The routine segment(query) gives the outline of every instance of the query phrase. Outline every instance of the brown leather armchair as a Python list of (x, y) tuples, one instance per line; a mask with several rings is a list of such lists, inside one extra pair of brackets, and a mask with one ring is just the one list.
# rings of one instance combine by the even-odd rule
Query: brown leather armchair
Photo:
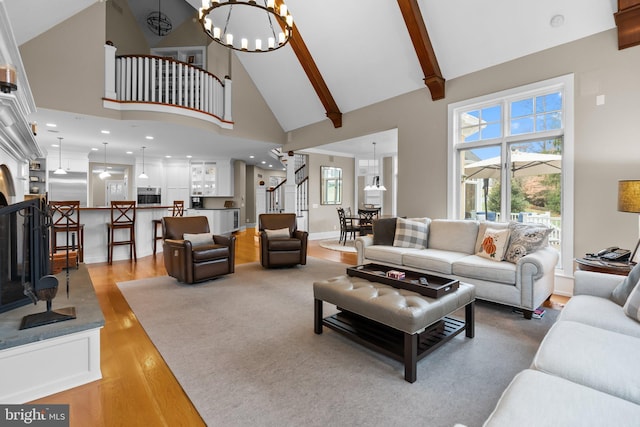
[[(306, 265), (307, 251), (308, 232), (297, 230), (296, 215), (293, 213), (283, 213), (281, 214), (263, 214), (259, 215), (260, 251), (260, 260), (263, 267), (267, 268), (285, 266), (291, 266), (299, 264)], [(279, 236), (273, 236), (276, 230), (283, 230), (288, 228), (288, 236), (286, 232)]]
[[(235, 256), (235, 236), (211, 235), (207, 218), (203, 216), (187, 216), (183, 217), (162, 217), (164, 262), (167, 273), (181, 282), (190, 284), (211, 279), (216, 277), (234, 272)], [(185, 234), (192, 234), (191, 240), (185, 240)]]

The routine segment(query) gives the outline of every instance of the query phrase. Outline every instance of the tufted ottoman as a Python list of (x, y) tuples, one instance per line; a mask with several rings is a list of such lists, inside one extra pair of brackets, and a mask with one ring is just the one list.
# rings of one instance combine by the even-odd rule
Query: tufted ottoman
[[(417, 361), (465, 329), (468, 338), (474, 337), (474, 312), (475, 290), (473, 285), (460, 283), (458, 289), (437, 299), (426, 297), (414, 292), (359, 278), (344, 275), (321, 281), (314, 282), (314, 333), (321, 334), (323, 325), (336, 331), (359, 343), (404, 363), (405, 380), (412, 383), (416, 381), (416, 365)], [(341, 312), (323, 319), (323, 302), (334, 304)], [(446, 316), (465, 306), (465, 321)]]

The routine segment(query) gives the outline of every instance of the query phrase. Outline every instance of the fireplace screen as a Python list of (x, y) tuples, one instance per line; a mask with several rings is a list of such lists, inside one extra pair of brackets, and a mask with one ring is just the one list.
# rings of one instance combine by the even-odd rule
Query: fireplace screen
[(49, 247), (48, 230), (46, 218), (46, 199), (35, 199), (0, 208), (0, 313), (9, 310), (31, 303), (31, 299), (24, 293), (25, 287), (30, 288), (33, 283), (48, 273), (49, 269)]

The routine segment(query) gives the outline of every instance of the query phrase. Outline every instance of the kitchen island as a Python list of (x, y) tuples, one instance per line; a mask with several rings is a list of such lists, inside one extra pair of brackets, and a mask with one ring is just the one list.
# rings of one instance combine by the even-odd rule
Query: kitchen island
[[(110, 207), (80, 207), (80, 219), (84, 226), (84, 263), (90, 263), (107, 262), (107, 224), (111, 219), (111, 212)], [(164, 216), (171, 216), (172, 206), (150, 205), (136, 206), (136, 224), (135, 228), (137, 257), (142, 257), (152, 255), (153, 251), (153, 219), (160, 219)], [(129, 246), (115, 246), (113, 253), (113, 261), (129, 259)], [(124, 238), (118, 233), (127, 233), (127, 230), (117, 230), (116, 239), (121, 240)], [(161, 244), (157, 249), (162, 250)]]
[[(110, 220), (110, 207), (80, 207), (80, 219), (84, 226), (84, 263), (90, 263), (107, 262), (107, 224)], [(136, 247), (137, 257), (149, 256), (153, 254), (154, 235), (153, 220), (172, 215), (172, 206), (152, 205), (141, 205), (136, 207)], [(228, 234), (239, 229), (239, 208), (225, 208), (223, 209), (185, 209), (185, 215), (193, 216), (202, 215), (208, 218), (211, 232), (217, 234)], [(113, 254), (113, 261), (129, 259), (129, 246), (115, 246)], [(157, 252), (162, 252), (162, 244), (158, 241)], [(116, 235), (116, 239), (122, 239), (121, 235)], [(127, 231), (119, 230), (119, 232), (126, 233)], [(158, 236), (162, 232), (158, 231)]]

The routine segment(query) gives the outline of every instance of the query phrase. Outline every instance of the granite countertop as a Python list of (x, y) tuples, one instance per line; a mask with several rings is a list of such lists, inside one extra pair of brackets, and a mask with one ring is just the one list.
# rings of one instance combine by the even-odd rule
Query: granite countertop
[(52, 310), (70, 307), (75, 307), (77, 318), (56, 323), (20, 330), (20, 326), (23, 316), (46, 311), (46, 301), (39, 301), (36, 305), (30, 304), (0, 314), (0, 350), (6, 349), (22, 345), (104, 326), (105, 321), (88, 272), (84, 264), (80, 264), (78, 269), (71, 268), (69, 272), (70, 281), (69, 290), (69, 300), (66, 295), (66, 270), (56, 275), (59, 283), (56, 297), (52, 301)]
[[(154, 205), (137, 205), (135, 209), (172, 209), (173, 207), (174, 206)], [(80, 207), (79, 209), (80, 211), (101, 210), (109, 210), (112, 208), (109, 206), (99, 206), (95, 207)]]

